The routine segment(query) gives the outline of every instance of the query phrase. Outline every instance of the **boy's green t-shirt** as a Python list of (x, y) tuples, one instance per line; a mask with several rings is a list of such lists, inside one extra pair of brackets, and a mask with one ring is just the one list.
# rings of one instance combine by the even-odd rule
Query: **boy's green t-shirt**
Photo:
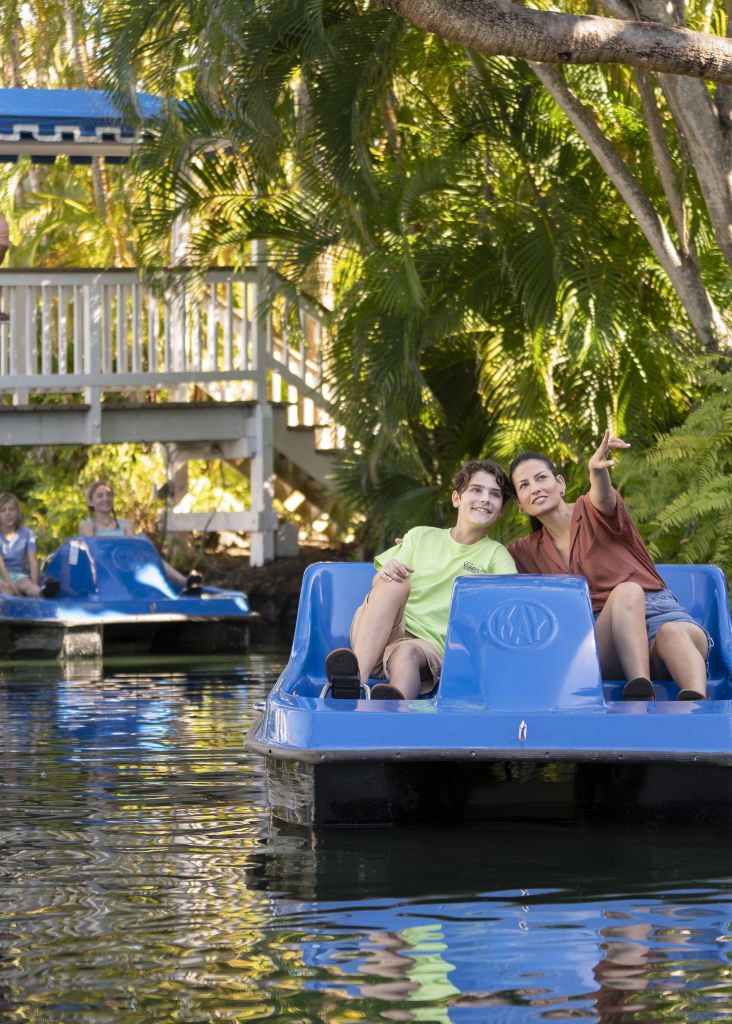
[(409, 577), (410, 593), (405, 610), (406, 627), (413, 635), (431, 642), (440, 652), (444, 652), (453, 584), (456, 577), (462, 575), (512, 574), (517, 572), (513, 559), (504, 545), (488, 537), (473, 544), (461, 544), (453, 540), (449, 530), (432, 527), (416, 527), (406, 533), (401, 543), (376, 556), (375, 565), (378, 570), (390, 559), (395, 558), (411, 567), (414, 571)]

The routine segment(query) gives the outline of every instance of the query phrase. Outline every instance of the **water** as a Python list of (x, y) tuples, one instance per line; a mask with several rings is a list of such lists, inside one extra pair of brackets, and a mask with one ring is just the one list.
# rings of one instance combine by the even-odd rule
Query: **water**
[(106, 667), (104, 678), (93, 669), (0, 669), (1, 755), (0, 832), (0, 1021), (36, 1024), (135, 1024), (139, 1022), (461, 1022), (497, 1024), (557, 1020), (625, 1022), (728, 1021), (732, 1016), (732, 890), (729, 833), (701, 829), (510, 827), (336, 830), (313, 836), (292, 834), (268, 823), (262, 765), (243, 751), (244, 734), (284, 660), (283, 652), (260, 652), (231, 663)]

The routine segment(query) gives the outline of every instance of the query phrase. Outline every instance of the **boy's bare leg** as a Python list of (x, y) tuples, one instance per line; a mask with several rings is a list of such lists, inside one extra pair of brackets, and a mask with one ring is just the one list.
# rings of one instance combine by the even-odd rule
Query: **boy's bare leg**
[(405, 640), (395, 647), (389, 657), (388, 666), (389, 683), (397, 687), (407, 700), (416, 699), (421, 691), (422, 679), (422, 672), (429, 665), (426, 656), (419, 647)]
[(708, 644), (706, 636), (700, 627), (688, 622), (672, 622), (662, 624), (655, 637), (651, 650), (651, 659), (654, 675), (663, 678), (666, 674), (677, 684), (680, 690), (692, 690), (706, 697), (707, 683), (706, 659), (708, 652)]
[(624, 678), (628, 680), (640, 677), (650, 679), (650, 660), (647, 634), (645, 626), (645, 593), (637, 583), (625, 582), (614, 588), (596, 622), (596, 633), (601, 670), (604, 678)]
[(361, 682), (367, 685), (372, 671), (381, 660), (395, 623), (401, 618), (410, 590), (409, 583), (405, 581), (400, 583), (390, 580), (379, 579), (375, 583), (351, 639), (354, 652), (358, 661)]

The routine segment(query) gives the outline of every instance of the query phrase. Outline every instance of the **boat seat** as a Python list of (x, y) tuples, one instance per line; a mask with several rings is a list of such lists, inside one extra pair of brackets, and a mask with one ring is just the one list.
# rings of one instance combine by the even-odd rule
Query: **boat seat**
[(103, 600), (151, 599), (174, 596), (175, 592), (167, 580), (162, 559), (152, 543), (145, 537), (125, 538), (101, 536), (97, 537), (74, 537), (65, 542), (44, 564), (44, 573), (60, 581), (62, 596), (98, 601)]
[[(531, 707), (583, 707), (621, 699), (623, 681), (600, 681), (589, 596), (585, 581), (578, 577), (520, 576), (493, 577), (471, 576), (456, 580), (442, 683), (435, 695), (438, 705), (450, 701), (498, 708), (515, 706), (515, 690), (498, 685), (498, 679), (532, 678)], [(325, 683), (324, 662), (330, 649), (349, 645), (350, 624), (356, 610), (368, 592), (375, 571), (372, 563), (335, 563), (313, 563), (304, 574), (291, 657), (285, 672), (286, 688), (303, 696), (319, 697)], [(709, 631), (715, 643), (710, 654), (709, 697), (732, 700), (732, 639), (725, 576), (715, 566), (661, 565), (659, 570), (684, 607)], [(544, 607), (557, 624), (556, 633), (542, 635), (517, 655), (522, 633), (526, 639), (548, 627), (543, 621)], [(675, 700), (676, 688), (673, 683), (657, 682), (657, 698)]]
[(57, 551), (46, 560), (43, 566), (43, 573), (60, 581), (62, 595), (82, 599), (97, 593), (96, 576), (85, 538), (72, 538), (64, 543)]
[(350, 646), (349, 636), (351, 620), (370, 589), (375, 570), (372, 563), (333, 563), (314, 563), (306, 568), (303, 578), (292, 650), (288, 668), (296, 669), (291, 675), (299, 695), (319, 697), (325, 683), (324, 663), (327, 655), (333, 648)]
[[(658, 571), (681, 604), (712, 637), (713, 644), (708, 657), (709, 673), (707, 692), (710, 700), (732, 700), (732, 635), (726, 577), (718, 567), (711, 565), (658, 564)], [(678, 690), (672, 681), (653, 681), (658, 700), (675, 700)], [(606, 699), (620, 700), (622, 695), (622, 680), (605, 683)]]

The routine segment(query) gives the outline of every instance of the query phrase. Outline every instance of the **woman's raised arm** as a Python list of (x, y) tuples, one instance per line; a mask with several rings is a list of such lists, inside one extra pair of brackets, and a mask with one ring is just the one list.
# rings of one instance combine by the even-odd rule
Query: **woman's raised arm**
[(615, 511), (616, 499), (609, 471), (615, 464), (615, 460), (611, 458), (611, 452), (616, 449), (630, 448), (630, 444), (619, 438), (612, 437), (608, 428), (598, 448), (589, 460), (588, 466), (590, 473), (590, 486), (589, 497), (594, 507), (603, 514), (610, 515)]

